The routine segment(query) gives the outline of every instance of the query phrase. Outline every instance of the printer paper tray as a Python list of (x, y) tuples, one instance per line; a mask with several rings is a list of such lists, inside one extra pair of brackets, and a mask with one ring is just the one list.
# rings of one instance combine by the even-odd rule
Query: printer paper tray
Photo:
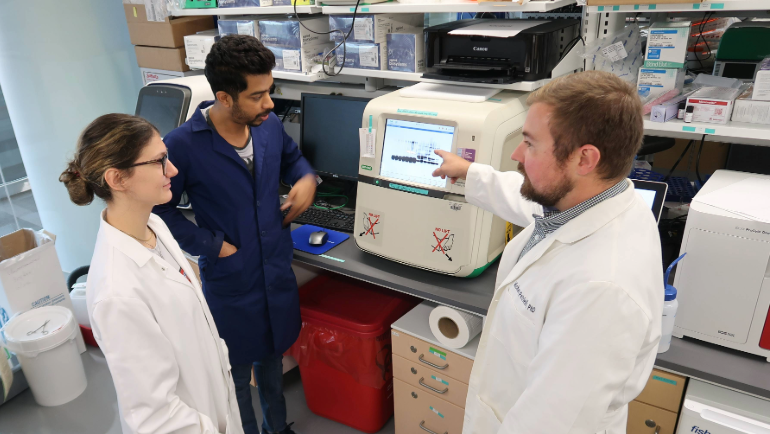
[(494, 84), (511, 84), (520, 82), (523, 80), (505, 75), (501, 75), (483, 74), (482, 71), (476, 71), (472, 72), (468, 71), (463, 71), (462, 73), (448, 74), (433, 72), (425, 72), (422, 76), (422, 78), (447, 81), (451, 81), (471, 83)]

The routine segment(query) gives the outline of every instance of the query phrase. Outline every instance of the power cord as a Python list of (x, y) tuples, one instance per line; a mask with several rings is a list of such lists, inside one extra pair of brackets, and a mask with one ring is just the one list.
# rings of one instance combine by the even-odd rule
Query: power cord
[(667, 182), (671, 177), (674, 171), (688, 152), (694, 141), (695, 140), (690, 140), (682, 153), (670, 170), (669, 172), (664, 179), (663, 182)]
[[(709, 13), (705, 13), (703, 19), (698, 28), (698, 36), (695, 41), (694, 49), (693, 53), (696, 59), (699, 63), (701, 68), (700, 70), (701, 72), (707, 70), (703, 63), (703, 60), (706, 60), (711, 57), (712, 53), (710, 46), (707, 41), (703, 34), (706, 25), (714, 14), (713, 12)], [(707, 50), (707, 54), (706, 58), (702, 59), (699, 57), (697, 49), (698, 44), (701, 39), (705, 45)]]
[(699, 188), (701, 188), (704, 184), (704, 182), (701, 177), (699, 169), (700, 161), (706, 135), (704, 134), (701, 140), (701, 141), (697, 155), (696, 159), (695, 170), (697, 179), (699, 183)]
[[(343, 37), (342, 42), (338, 43), (330, 52), (325, 54), (321, 64), (324, 73), (329, 76), (336, 76), (340, 74), (344, 67), (346, 59), (346, 41), (354, 29), (358, 8), (361, 0), (356, 0), (356, 4), (354, 10), (350, 28), (346, 35), (341, 29), (331, 30), (327, 32), (319, 32), (309, 28), (303, 23), (297, 11), (296, 0), (293, 0), (293, 6), (294, 12), (300, 25), (312, 33), (323, 35), (330, 35), (334, 33), (340, 33)], [(336, 50), (342, 45), (343, 53), (342, 63), (339, 67), (339, 70), (333, 73), (334, 68), (333, 65), (331, 71), (327, 71), (326, 66), (328, 63), (331, 56), (336, 56)]]

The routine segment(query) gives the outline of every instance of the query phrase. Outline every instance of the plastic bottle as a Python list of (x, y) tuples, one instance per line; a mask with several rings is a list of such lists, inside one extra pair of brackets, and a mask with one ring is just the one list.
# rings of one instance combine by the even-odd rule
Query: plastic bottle
[(671, 272), (673, 268), (686, 254), (685, 252), (671, 264), (666, 271), (664, 279), (665, 287), (665, 299), (662, 314), (662, 327), (661, 332), (662, 334), (658, 350), (659, 354), (667, 351), (670, 347), (678, 304), (677, 298), (677, 291), (675, 287), (667, 283)]

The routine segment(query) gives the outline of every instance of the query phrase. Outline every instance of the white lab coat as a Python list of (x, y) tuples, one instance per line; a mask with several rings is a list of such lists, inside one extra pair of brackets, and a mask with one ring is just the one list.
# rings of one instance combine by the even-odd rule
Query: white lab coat
[(186, 278), (180, 271), (105, 221), (103, 214), (87, 282), (87, 306), (95, 337), (106, 358), (115, 386), (124, 434), (211, 433), (243, 434), (225, 342), (221, 340), (198, 281), (186, 258), (163, 221), (156, 215), (151, 215), (149, 225), (190, 279)]
[(659, 237), (653, 214), (630, 182), (626, 191), (595, 206), (549, 235), (518, 261), (519, 255), (534, 230), (532, 213), (542, 214), (542, 207), (524, 199), (519, 192), (524, 177), (517, 172), (498, 172), (488, 166), (472, 164), (466, 182), (467, 201), (526, 229), (507, 245), (501, 260), (494, 293), (471, 375), (463, 430), (463, 434), (618, 434), (626, 432), (627, 406), (643, 389), (653, 366), (659, 342), (664, 291)]

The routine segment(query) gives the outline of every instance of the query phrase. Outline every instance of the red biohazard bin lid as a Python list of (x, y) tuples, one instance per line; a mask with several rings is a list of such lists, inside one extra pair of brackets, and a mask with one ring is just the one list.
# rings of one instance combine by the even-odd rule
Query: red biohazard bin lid
[(339, 327), (358, 334), (378, 335), (389, 329), (392, 323), (420, 303), (420, 299), (368, 283), (341, 276), (322, 275), (300, 288), (300, 302), (303, 321), (324, 323), (328, 326)]

